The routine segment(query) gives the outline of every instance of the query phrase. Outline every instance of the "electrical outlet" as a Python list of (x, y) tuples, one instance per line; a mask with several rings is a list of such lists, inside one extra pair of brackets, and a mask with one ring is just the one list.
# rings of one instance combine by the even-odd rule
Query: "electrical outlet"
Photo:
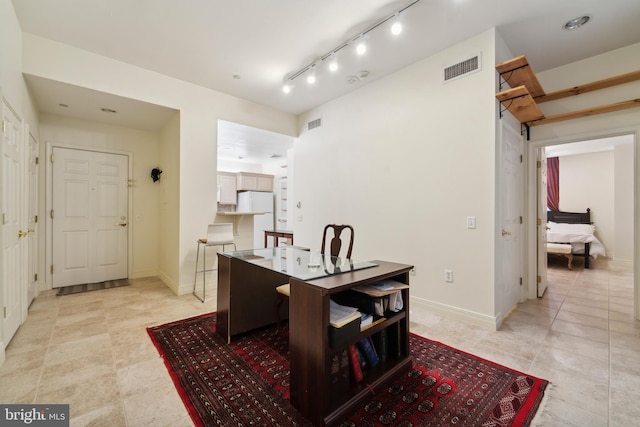
[(453, 282), (453, 271), (451, 270), (445, 270), (444, 272), (445, 282)]
[(297, 222), (302, 222), (303, 220), (303, 215), (298, 215), (297, 220), (299, 221)]

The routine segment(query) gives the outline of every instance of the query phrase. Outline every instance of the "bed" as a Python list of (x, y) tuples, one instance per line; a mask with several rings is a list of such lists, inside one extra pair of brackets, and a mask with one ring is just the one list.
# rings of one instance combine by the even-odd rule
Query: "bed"
[(591, 221), (590, 212), (589, 208), (584, 212), (574, 212), (552, 211), (547, 211), (547, 243), (558, 243), (571, 244), (573, 255), (584, 256), (585, 260), (584, 267), (589, 269), (589, 263), (591, 256), (595, 259), (600, 255), (605, 256), (605, 248), (594, 234), (595, 228)]

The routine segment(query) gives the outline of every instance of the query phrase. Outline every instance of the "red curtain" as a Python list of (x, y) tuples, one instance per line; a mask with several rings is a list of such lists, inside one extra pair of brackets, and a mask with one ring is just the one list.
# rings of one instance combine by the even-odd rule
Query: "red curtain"
[(547, 206), (550, 210), (555, 211), (559, 211), (559, 157), (551, 157), (547, 159)]

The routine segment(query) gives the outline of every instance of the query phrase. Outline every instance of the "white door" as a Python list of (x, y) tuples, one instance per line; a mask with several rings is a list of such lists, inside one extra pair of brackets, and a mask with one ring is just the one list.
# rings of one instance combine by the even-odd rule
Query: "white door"
[(520, 301), (522, 293), (522, 269), (523, 265), (522, 252), (522, 218), (524, 201), (523, 192), (523, 139), (518, 130), (511, 125), (507, 124), (507, 120), (503, 120), (502, 133), (502, 168), (500, 201), (501, 205), (501, 222), (502, 228), (500, 232), (501, 252), (502, 265), (501, 270), (501, 290), (502, 296), (501, 311), (504, 316)]
[(24, 164), (26, 160), (26, 155), (22, 135), (22, 122), (3, 98), (2, 109), (2, 142), (0, 150), (2, 151), (2, 190), (0, 200), (2, 231), (1, 237), (3, 251), (1, 261), (2, 280), (0, 284), (2, 291), (2, 339), (6, 345), (13, 336), (22, 322), (22, 314), (27, 287), (25, 254), (27, 230), (25, 218), (25, 191)]
[(58, 287), (127, 278), (128, 156), (123, 155), (54, 147), (53, 152), (53, 184), (52, 203), (53, 287)]
[(37, 293), (38, 273), (38, 237), (39, 233), (38, 226), (38, 166), (39, 162), (38, 155), (38, 141), (30, 134), (29, 139), (28, 148), (29, 152), (28, 165), (28, 190), (27, 194), (28, 200), (27, 204), (28, 214), (28, 263), (27, 272), (28, 276), (27, 307), (31, 304)]
[(542, 147), (537, 150), (538, 154), (537, 169), (537, 191), (538, 195), (537, 224), (537, 268), (538, 272), (537, 277), (537, 296), (542, 298), (547, 286), (547, 228), (547, 170), (547, 165), (545, 149)]

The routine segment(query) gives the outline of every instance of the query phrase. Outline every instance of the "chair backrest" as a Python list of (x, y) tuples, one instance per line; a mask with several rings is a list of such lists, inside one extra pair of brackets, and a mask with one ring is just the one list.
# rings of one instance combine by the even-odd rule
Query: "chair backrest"
[(214, 224), (208, 224), (207, 241), (207, 245), (219, 245), (225, 243), (232, 243), (234, 239), (233, 228), (233, 223), (218, 223)]
[[(345, 256), (343, 257), (350, 259), (352, 251), (354, 239), (354, 231), (352, 226), (348, 225), (327, 224), (324, 229), (321, 250), (321, 254), (329, 253), (331, 256), (336, 257), (340, 256), (343, 240), (341, 239), (348, 239), (348, 248)], [(329, 242), (328, 240), (328, 233), (330, 229), (333, 230), (333, 236)], [(342, 236), (344, 229), (348, 229), (349, 236), (347, 237)], [(328, 251), (326, 249), (327, 242), (329, 245)]]

